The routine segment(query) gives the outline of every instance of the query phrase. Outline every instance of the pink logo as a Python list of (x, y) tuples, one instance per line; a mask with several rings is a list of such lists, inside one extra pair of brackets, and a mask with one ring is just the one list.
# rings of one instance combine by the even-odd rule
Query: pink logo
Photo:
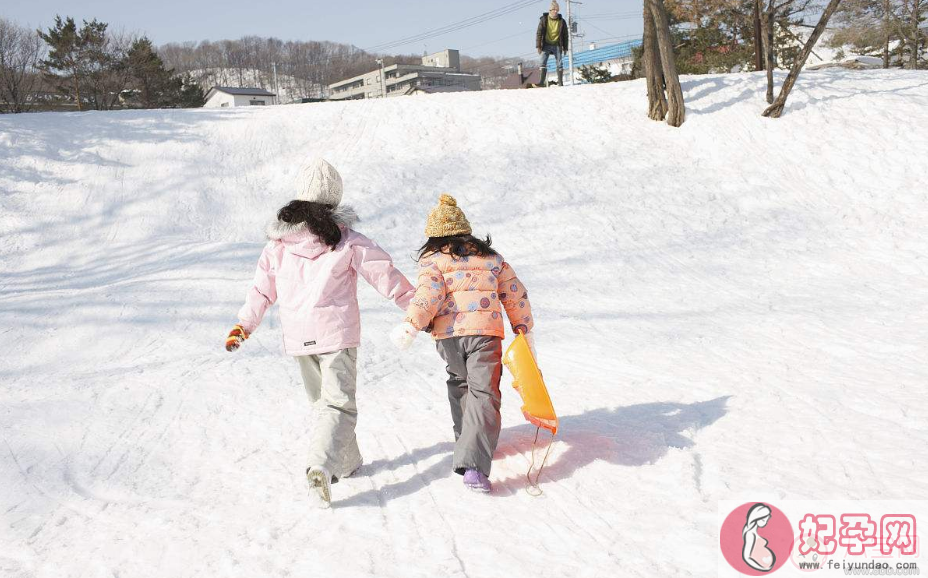
[(783, 512), (771, 505), (764, 503), (747, 503), (738, 507), (726, 517), (720, 530), (720, 546), (725, 560), (737, 571), (750, 576), (762, 576), (775, 571), (784, 565), (789, 558), (795, 541), (792, 526)]

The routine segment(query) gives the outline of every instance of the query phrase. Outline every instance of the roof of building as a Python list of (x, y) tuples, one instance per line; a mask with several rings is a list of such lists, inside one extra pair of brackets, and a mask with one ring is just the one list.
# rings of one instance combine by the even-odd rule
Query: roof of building
[(529, 84), (539, 84), (541, 79), (540, 75), (541, 73), (539, 68), (532, 67), (524, 70), (522, 76), (517, 71), (509, 75), (502, 81), (501, 86), (502, 89), (515, 89), (524, 88)]
[[(639, 38), (631, 41), (602, 47), (591, 50), (583, 51), (575, 51), (573, 57), (573, 66), (577, 67), (615, 60), (626, 59), (632, 57), (634, 48), (641, 46), (642, 42)], [(555, 59), (550, 59), (548, 63), (548, 69), (551, 71), (555, 70), (556, 64)], [(565, 69), (569, 58), (565, 52), (563, 59), (563, 64)]]
[(406, 94), (412, 94), (416, 92), (420, 92), (428, 94), (437, 93), (463, 92), (468, 90), (466, 87), (458, 85), (456, 86), (414, 86), (409, 88), (406, 92)]
[(268, 96), (272, 97), (277, 95), (266, 90), (257, 88), (224, 87), (215, 86), (210, 89), (210, 94), (214, 91), (227, 93), (231, 95), (250, 96)]

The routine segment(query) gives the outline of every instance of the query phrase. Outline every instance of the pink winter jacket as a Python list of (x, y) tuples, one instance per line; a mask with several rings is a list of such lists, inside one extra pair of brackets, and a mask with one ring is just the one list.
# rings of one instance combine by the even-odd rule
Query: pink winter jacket
[(436, 339), (474, 335), (504, 338), (505, 333), (502, 309), (504, 309), (514, 332), (528, 333), (533, 327), (533, 319), (527, 291), (510, 266), (501, 255), (460, 257), (437, 253), (421, 258), (416, 293), (407, 310), (406, 320), (420, 330), (432, 324), (432, 336)]
[(360, 316), (357, 298), (357, 274), (361, 275), (380, 293), (405, 310), (414, 294), (414, 289), (402, 273), (395, 268), (389, 255), (370, 239), (346, 226), (342, 226), (342, 240), (333, 251), (304, 227), (292, 227), (284, 223), (278, 223), (268, 228), (269, 240), (260, 257), (253, 284), (238, 315), (241, 325), (249, 333), (257, 329), (270, 305), (278, 302), (285, 352), (292, 356), (326, 353), (360, 346)]

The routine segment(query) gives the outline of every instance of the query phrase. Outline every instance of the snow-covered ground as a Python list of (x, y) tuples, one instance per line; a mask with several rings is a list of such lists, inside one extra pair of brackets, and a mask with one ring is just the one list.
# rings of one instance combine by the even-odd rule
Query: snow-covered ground
[[(254, 109), (45, 114), (0, 117), (0, 571), (3, 577), (374, 576), (381, 577), (714, 576), (717, 568), (717, 500), (928, 498), (928, 129), (928, 75), (923, 72), (834, 70), (803, 74), (781, 120), (763, 119), (764, 74), (685, 77), (688, 120), (680, 130), (647, 120), (643, 82), (544, 90), (490, 92)], [(442, 363), (426, 338), (399, 355), (385, 336), (403, 314), (362, 285), (364, 335), (360, 358), (360, 441), (367, 463), (360, 476), (337, 484), (331, 511), (310, 508), (303, 471), (310, 416), (295, 362), (284, 356), (275, 314), (235, 355), (222, 350), (261, 249), (263, 224), (289, 197), (300, 163), (321, 154), (343, 171), (346, 196), (364, 218), (358, 229), (380, 242), (411, 277), (427, 211), (442, 191), (456, 195), (478, 233), (488, 233), (525, 282), (536, 310), (539, 356), (562, 426), (536, 499), (524, 492), (533, 430), (521, 417), (518, 397), (504, 378), (503, 430), (489, 496), (466, 493), (450, 468), (451, 430)]]

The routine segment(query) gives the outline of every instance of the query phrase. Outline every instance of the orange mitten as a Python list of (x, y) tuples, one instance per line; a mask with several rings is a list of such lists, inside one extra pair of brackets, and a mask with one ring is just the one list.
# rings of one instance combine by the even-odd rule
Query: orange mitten
[(237, 350), (240, 347), (241, 343), (249, 337), (249, 333), (240, 325), (235, 325), (226, 340), (225, 349), (230, 352)]

